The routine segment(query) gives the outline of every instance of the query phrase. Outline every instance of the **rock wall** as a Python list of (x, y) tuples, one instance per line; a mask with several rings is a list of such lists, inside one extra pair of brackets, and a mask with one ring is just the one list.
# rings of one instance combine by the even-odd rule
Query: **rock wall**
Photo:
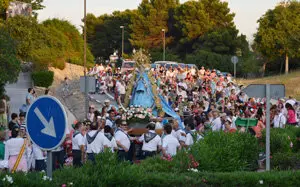
[(65, 77), (68, 77), (69, 80), (79, 80), (79, 77), (84, 75), (84, 68), (81, 66), (68, 63), (66, 63), (65, 68), (64, 70), (57, 69), (52, 67), (49, 68), (49, 70), (54, 72), (54, 79), (53, 86), (56, 87), (61, 84)]

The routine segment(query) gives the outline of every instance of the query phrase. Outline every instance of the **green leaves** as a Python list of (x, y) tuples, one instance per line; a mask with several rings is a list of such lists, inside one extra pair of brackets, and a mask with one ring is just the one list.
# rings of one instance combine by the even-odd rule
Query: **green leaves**
[[(17, 59), (16, 54), (16, 43), (4, 29), (0, 28), (0, 87), (2, 87), (8, 82), (15, 82), (17, 79), (20, 69), (20, 61)], [(4, 93), (0, 93), (0, 95), (2, 94)]]
[[(18, 16), (9, 19), (6, 23), (5, 28), (9, 33), (17, 42), (17, 54), (19, 58), (25, 61), (33, 61), (35, 69), (42, 70), (47, 69), (48, 66), (51, 66), (62, 69), (65, 67), (65, 62), (68, 62), (76, 64), (83, 65), (83, 40), (79, 32), (76, 27), (71, 24), (67, 21), (59, 20), (57, 19), (47, 20), (40, 25), (35, 18), (29, 17)], [(92, 65), (94, 59), (90, 51), (87, 49), (87, 62)]]
[(257, 33), (255, 35), (255, 49), (270, 60), (273, 60), (283, 56), (287, 55), (291, 57), (299, 57), (300, 55), (298, 50), (300, 47), (300, 11), (300, 2), (296, 1), (291, 1), (286, 6), (280, 5), (276, 6), (274, 10), (269, 10), (258, 20), (259, 26)]

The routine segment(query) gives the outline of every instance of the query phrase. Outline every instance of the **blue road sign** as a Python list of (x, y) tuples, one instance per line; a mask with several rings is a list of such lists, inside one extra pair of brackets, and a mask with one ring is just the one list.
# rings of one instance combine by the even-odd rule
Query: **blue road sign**
[(26, 121), (27, 129), (30, 139), (43, 150), (52, 150), (58, 147), (63, 142), (65, 138), (65, 134), (67, 126), (67, 120), (66, 113), (63, 106), (60, 101), (53, 97), (49, 96), (43, 96), (36, 99), (34, 103), (32, 103), (28, 110), (26, 117)]

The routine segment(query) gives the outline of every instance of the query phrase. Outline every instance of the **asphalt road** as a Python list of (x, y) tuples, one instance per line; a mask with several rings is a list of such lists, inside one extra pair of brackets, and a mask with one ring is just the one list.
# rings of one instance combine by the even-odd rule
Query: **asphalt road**
[[(20, 73), (18, 80), (15, 84), (9, 84), (5, 86), (6, 92), (6, 93), (10, 98), (10, 112), (19, 114), (19, 109), (26, 101), (26, 96), (28, 92), (28, 88), (32, 87), (32, 84), (31, 77), (30, 73)], [(71, 125), (75, 120), (75, 118), (73, 114), (69, 111), (67, 107), (65, 107), (68, 119), (68, 125), (70, 129)]]
[(30, 73), (20, 73), (17, 83), (13, 84), (9, 84), (5, 87), (6, 91), (6, 93), (10, 98), (10, 109), (11, 113), (19, 113), (19, 109), (26, 101), (26, 96), (28, 92), (28, 88), (32, 87), (31, 76), (30, 78)]

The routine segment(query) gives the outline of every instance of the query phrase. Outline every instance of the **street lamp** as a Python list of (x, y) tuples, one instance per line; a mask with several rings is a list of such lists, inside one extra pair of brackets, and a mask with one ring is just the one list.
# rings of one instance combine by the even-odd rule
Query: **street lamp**
[(86, 73), (87, 69), (86, 65), (87, 61), (87, 54), (86, 56), (87, 48), (87, 35), (86, 37), (87, 33), (86, 18), (87, 15), (86, 10), (86, 0), (84, 0), (84, 70), (85, 86), (85, 115), (87, 119), (88, 115), (87, 117), (89, 105), (88, 94), (88, 88), (87, 71)]
[(120, 27), (122, 30), (122, 57), (123, 59), (124, 49), (124, 29), (125, 27), (124, 26), (120, 26)]
[(163, 61), (165, 61), (165, 29), (162, 29), (163, 35)]

